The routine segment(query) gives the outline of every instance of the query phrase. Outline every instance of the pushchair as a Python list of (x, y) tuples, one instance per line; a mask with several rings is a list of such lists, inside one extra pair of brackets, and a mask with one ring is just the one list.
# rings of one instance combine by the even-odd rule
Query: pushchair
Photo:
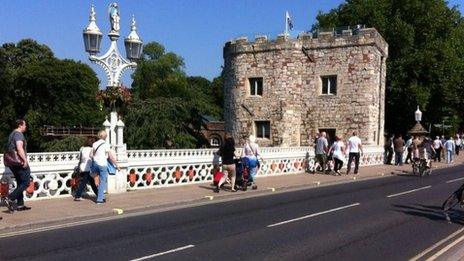
[(249, 169), (246, 164), (242, 158), (240, 158), (234, 160), (236, 169), (236, 174), (235, 189), (240, 189), (244, 191), (246, 191), (248, 186), (249, 173)]

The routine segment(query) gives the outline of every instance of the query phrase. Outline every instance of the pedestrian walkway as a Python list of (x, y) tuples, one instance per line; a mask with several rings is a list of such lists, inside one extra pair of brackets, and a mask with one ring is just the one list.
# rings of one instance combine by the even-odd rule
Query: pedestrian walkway
[[(77, 202), (70, 198), (50, 199), (26, 202), (33, 209), (26, 211), (17, 212), (10, 214), (4, 206), (0, 207), (0, 214), (3, 218), (0, 222), (0, 234), (13, 231), (47, 226), (111, 216), (145, 211), (149, 210), (158, 211), (175, 208), (203, 204), (225, 200), (238, 199), (293, 189), (314, 187), (353, 181), (385, 177), (400, 174), (407, 175), (411, 173), (411, 166), (406, 164), (402, 166), (385, 165), (361, 167), (358, 175), (348, 175), (336, 176), (321, 174), (291, 174), (257, 178), (258, 190), (240, 191), (233, 193), (225, 189), (217, 193), (213, 192), (214, 187), (207, 183), (133, 191), (125, 193), (109, 195), (107, 203), (102, 205), (95, 204), (92, 198)], [(464, 157), (461, 153), (455, 160), (455, 164), (450, 165), (443, 163), (434, 163), (433, 169), (459, 165), (463, 163)]]

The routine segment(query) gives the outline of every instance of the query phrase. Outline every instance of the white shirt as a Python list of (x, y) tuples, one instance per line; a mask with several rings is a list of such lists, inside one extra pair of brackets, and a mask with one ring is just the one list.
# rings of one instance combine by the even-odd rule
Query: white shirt
[[(99, 140), (92, 144), (94, 154), (93, 158), (97, 165), (102, 166), (107, 166), (108, 153), (109, 149), (109, 145), (107, 144), (105, 140)], [(98, 151), (97, 149), (98, 147)]]
[(361, 140), (360, 138), (356, 136), (351, 136), (348, 141), (349, 147), (349, 152), (352, 153), (359, 153), (359, 145), (361, 145)]
[(90, 155), (92, 151), (92, 147), (81, 147), (80, 152), (80, 157), (79, 168), (81, 172), (89, 172), (92, 161)]
[(345, 158), (342, 151), (342, 148), (346, 147), (345, 146), (343, 142), (344, 141), (336, 141), (333, 145), (332, 149), (333, 151), (333, 157), (334, 157), (342, 161), (345, 161)]
[(442, 145), (440, 140), (439, 139), (435, 139), (433, 142), (433, 145), (434, 149), (439, 149)]
[(462, 141), (461, 140), (460, 138), (459, 138), (455, 140), (455, 145), (457, 146), (461, 146)]
[(259, 148), (258, 144), (249, 142), (251, 143), (246, 143), (244, 147), (242, 152), (242, 156), (253, 157), (257, 157), (258, 154), (259, 156)]

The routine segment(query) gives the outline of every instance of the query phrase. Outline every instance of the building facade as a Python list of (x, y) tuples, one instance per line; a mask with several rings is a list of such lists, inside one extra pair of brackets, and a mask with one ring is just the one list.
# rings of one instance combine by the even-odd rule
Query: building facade
[(253, 43), (242, 37), (226, 43), (224, 49), (224, 108), (225, 130), (232, 133), (236, 140), (251, 134), (256, 136), (259, 144), (263, 146), (304, 146), (311, 145), (317, 132), (324, 130), (332, 136), (339, 135), (345, 138), (356, 130), (365, 144), (376, 145), (383, 145), (385, 94), (386, 61), (388, 54), (388, 45), (379, 33), (373, 28), (350, 30), (344, 30), (338, 34), (333, 31), (319, 33), (317, 37), (310, 34), (300, 34), (296, 40), (282, 35), (271, 41), (264, 36), (257, 36)]

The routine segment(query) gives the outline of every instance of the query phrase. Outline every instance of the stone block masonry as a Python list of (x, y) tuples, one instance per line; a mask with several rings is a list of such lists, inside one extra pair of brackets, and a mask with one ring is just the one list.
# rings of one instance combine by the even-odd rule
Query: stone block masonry
[(225, 130), (232, 133), (236, 140), (251, 134), (257, 135), (260, 146), (304, 146), (311, 145), (317, 132), (324, 129), (333, 135), (340, 135), (347, 139), (355, 130), (366, 145), (383, 145), (385, 94), (386, 60), (388, 56), (388, 45), (379, 33), (371, 27), (354, 31), (345, 29), (341, 35), (336, 35), (332, 32), (321, 32), (316, 38), (309, 34), (300, 34), (296, 40), (282, 34), (272, 41), (263, 36), (257, 36), (253, 43), (242, 37), (226, 43), (224, 49), (224, 108)]

